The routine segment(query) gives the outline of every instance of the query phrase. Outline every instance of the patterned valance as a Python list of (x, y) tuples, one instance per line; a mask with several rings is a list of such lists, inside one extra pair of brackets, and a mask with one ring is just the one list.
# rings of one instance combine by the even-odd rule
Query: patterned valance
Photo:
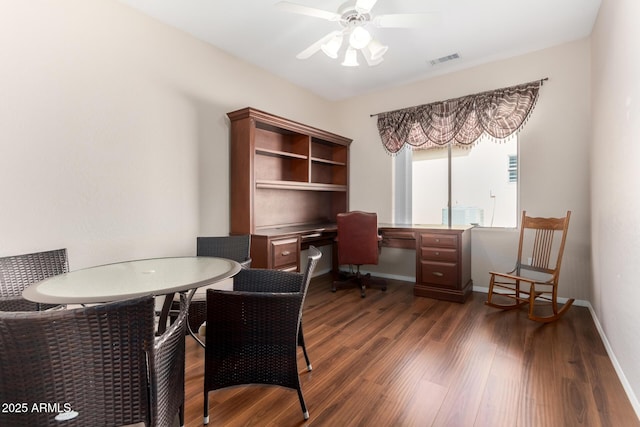
[(524, 84), (438, 102), (378, 114), (377, 124), (384, 148), (391, 154), (397, 153), (407, 144), (413, 147), (422, 149), (445, 146), (449, 144), (470, 146), (484, 134), (497, 139), (505, 139), (520, 129), (531, 113), (538, 97), (539, 89), (544, 80), (540, 80)]

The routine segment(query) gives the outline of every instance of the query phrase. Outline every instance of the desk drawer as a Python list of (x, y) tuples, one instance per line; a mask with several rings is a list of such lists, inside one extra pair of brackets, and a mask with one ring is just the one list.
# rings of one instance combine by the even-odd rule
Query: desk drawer
[(299, 243), (297, 238), (290, 238), (286, 239), (276, 240), (271, 241), (271, 246), (272, 264), (273, 268), (278, 269), (292, 265), (297, 268), (299, 253)]
[(411, 240), (415, 240), (415, 233), (411, 231), (403, 231), (385, 230), (381, 230), (380, 233), (381, 234), (383, 238), (396, 239)]
[(421, 236), (421, 247), (441, 247), (458, 248), (458, 236), (450, 234), (422, 233)]
[(411, 249), (415, 249), (416, 245), (416, 237), (414, 232), (407, 231), (381, 230), (382, 242), (382, 246), (387, 247), (398, 248)]
[(449, 287), (457, 287), (458, 277), (458, 267), (457, 263), (440, 262), (430, 261), (421, 261), (421, 282), (434, 284)]
[(419, 249), (421, 250), (420, 255), (422, 260), (445, 261), (453, 262), (457, 262), (458, 258), (458, 251), (455, 249), (432, 247), (423, 247)]

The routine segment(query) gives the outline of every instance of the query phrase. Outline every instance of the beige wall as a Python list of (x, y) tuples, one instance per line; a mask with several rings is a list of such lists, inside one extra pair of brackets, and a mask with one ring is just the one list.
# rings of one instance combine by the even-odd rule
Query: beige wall
[[(637, 397), (640, 393), (640, 314), (638, 306), (640, 298), (640, 200), (640, 170), (638, 163), (640, 156), (640, 52), (636, 41), (640, 38), (640, 3), (636, 1), (604, 0), (592, 36), (592, 104), (593, 108), (592, 141), (592, 198), (591, 202), (594, 285), (591, 302), (619, 365), (629, 383), (625, 384)], [(636, 411), (640, 413), (640, 406), (635, 399)]]
[(229, 229), (228, 194), (229, 185), (227, 112), (251, 106), (337, 132), (335, 114), (326, 101), (112, 0), (50, 0), (34, 2), (9, 2), (0, 13), (0, 95), (2, 99), (0, 113), (0, 256), (67, 246), (72, 269), (125, 259), (194, 254), (196, 234), (227, 234)]
[[(562, 296), (588, 300), (591, 286), (590, 243), (589, 152), (590, 49), (589, 41), (585, 39), (542, 51), (403, 86), (348, 100), (340, 103), (343, 118), (348, 119), (350, 128), (348, 135), (355, 139), (352, 145), (351, 208), (376, 211), (383, 222), (392, 220), (392, 178), (393, 159), (383, 151), (376, 127), (376, 119), (369, 114), (447, 99), (548, 77), (541, 91), (537, 106), (520, 134), (520, 207), (537, 216), (560, 216), (568, 210), (572, 211), (570, 229), (563, 267), (560, 292)], [(508, 271), (513, 265), (518, 235), (517, 230), (475, 229), (472, 235), (472, 277), (476, 287), (488, 287), (488, 270)], [(382, 269), (386, 272), (403, 260), (394, 273), (398, 277), (415, 276), (415, 267), (409, 266), (405, 259), (414, 255), (384, 249), (382, 257)]]
[[(328, 102), (111, 0), (43, 0), (38, 2), (16, 1), (4, 6), (0, 18), (0, 183), (0, 256), (67, 246), (73, 269), (125, 259), (194, 253), (194, 237), (199, 234), (224, 234), (228, 232), (228, 111), (250, 106), (352, 137), (351, 208), (377, 211), (381, 221), (392, 221), (392, 159), (382, 150), (372, 114), (548, 77), (536, 109), (521, 134), (521, 208), (538, 215), (557, 215), (570, 208), (573, 213), (561, 282), (561, 295), (591, 301), (632, 389), (640, 392), (640, 351), (637, 277), (640, 246), (636, 221), (640, 197), (631, 184), (638, 183), (638, 67), (640, 59), (629, 40), (637, 40), (638, 2), (605, 0), (593, 39), (593, 62), (589, 39), (336, 103)], [(487, 270), (510, 268), (518, 234), (511, 230), (473, 230), (473, 278), (478, 288), (488, 284)], [(384, 250), (382, 262), (394, 275), (413, 276), (413, 253)], [(592, 127), (590, 113), (592, 88), (594, 110)], [(594, 143), (590, 158), (591, 131)], [(594, 265), (592, 278), (592, 232)]]

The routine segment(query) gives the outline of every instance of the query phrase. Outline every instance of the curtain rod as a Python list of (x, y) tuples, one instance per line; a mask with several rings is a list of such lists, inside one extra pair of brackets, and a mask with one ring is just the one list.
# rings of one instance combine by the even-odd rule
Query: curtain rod
[[(533, 82), (528, 82), (531, 83), (537, 81), (539, 81), (541, 86), (544, 84), (544, 81), (548, 81), (550, 79), (547, 77), (541, 79), (532, 81)], [(493, 90), (489, 90), (491, 91), (480, 92), (473, 95), (466, 95), (468, 96), (472, 96), (480, 94), (481, 93), (490, 92)], [(374, 117), (383, 113), (376, 113), (374, 114), (370, 114), (370, 117)], [(435, 101), (438, 102), (447, 102), (448, 100), (446, 101)], [(449, 99), (449, 100), (456, 99), (458, 98), (451, 98), (453, 99)], [(501, 90), (499, 89), (493, 89), (496, 90)], [(405, 107), (408, 108), (413, 108), (411, 107)], [(518, 86), (520, 85), (516, 85), (514, 86)], [(398, 110), (394, 110), (392, 111), (396, 111)], [(526, 84), (528, 83), (523, 83)]]

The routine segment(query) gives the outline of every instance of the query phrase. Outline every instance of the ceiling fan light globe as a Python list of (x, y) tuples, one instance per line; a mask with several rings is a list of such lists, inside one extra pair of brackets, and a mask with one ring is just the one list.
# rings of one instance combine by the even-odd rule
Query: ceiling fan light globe
[(384, 45), (374, 39), (367, 45), (366, 49), (372, 60), (375, 61), (382, 58), (388, 49), (388, 46)]
[(364, 28), (360, 26), (356, 26), (352, 31), (349, 38), (349, 43), (352, 48), (357, 49), (363, 49), (371, 42), (372, 38), (371, 34)]
[(333, 59), (337, 59), (339, 50), (342, 44), (342, 39), (343, 41), (342, 35), (337, 35), (332, 38), (326, 43), (321, 46), (321, 50), (329, 57)]
[(349, 67), (355, 67), (359, 66), (357, 58), (357, 50), (351, 47), (349, 47), (345, 53), (345, 57), (341, 65)]
[(337, 59), (338, 57), (338, 55), (336, 51), (333, 51), (326, 48), (326, 44), (321, 47), (321, 49), (325, 54), (327, 56), (332, 59)]
[(361, 50), (366, 61), (369, 66), (374, 66), (379, 65), (382, 61), (383, 63), (383, 58), (384, 57), (380, 56), (376, 58), (373, 58), (369, 49), (367, 48)]

